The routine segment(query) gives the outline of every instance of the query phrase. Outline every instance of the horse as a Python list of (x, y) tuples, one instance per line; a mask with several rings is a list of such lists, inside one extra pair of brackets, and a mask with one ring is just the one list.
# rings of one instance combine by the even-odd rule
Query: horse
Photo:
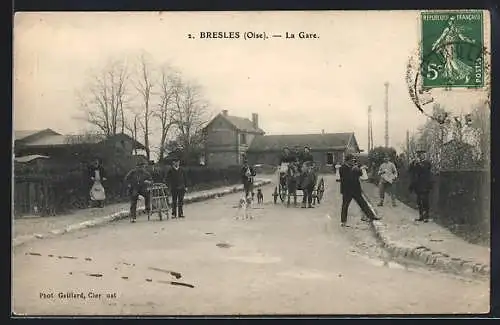
[(294, 199), (294, 205), (297, 205), (297, 191), (299, 187), (300, 178), (300, 174), (299, 169), (297, 165), (293, 163), (289, 164), (285, 179), (286, 180), (287, 196), (287, 206), (290, 206), (290, 201), (292, 195)]
[(302, 169), (302, 173), (301, 177), (300, 188), (303, 192), (303, 197), (302, 208), (312, 208), (313, 198), (313, 194), (317, 181), (317, 176), (316, 167), (313, 165), (307, 165), (305, 164)]

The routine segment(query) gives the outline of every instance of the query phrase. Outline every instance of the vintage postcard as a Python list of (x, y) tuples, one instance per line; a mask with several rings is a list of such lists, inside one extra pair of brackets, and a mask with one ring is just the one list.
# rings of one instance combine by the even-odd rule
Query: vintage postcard
[(405, 11), (126, 12), (19, 12), (14, 18), (13, 141), (12, 315), (17, 316), (160, 315), (307, 315), (446, 314), (489, 313), (490, 307), (490, 127), (491, 29), (488, 10), (417, 10)]

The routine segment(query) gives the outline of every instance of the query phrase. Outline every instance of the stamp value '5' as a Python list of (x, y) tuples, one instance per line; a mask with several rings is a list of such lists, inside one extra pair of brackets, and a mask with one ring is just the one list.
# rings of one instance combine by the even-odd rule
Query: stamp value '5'
[(445, 11), (441, 12), (423, 12), (421, 15), (422, 37), (421, 51), (423, 86), (431, 88), (466, 87), (484, 87), (484, 69), (483, 50), (484, 46), (483, 23), (483, 13), (479, 11), (472, 11), (452, 12)]

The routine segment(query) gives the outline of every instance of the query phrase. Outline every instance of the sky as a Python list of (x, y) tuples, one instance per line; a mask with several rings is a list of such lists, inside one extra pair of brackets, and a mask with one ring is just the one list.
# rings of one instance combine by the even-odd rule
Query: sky
[[(390, 145), (399, 148), (404, 144), (407, 130), (413, 132), (427, 120), (416, 108), (410, 98), (406, 81), (407, 62), (418, 53), (420, 36), (419, 11), (398, 11), (374, 12), (351, 11), (347, 12), (217, 12), (194, 13), (190, 12), (108, 13), (17, 13), (14, 20), (14, 130), (52, 129), (63, 134), (81, 133), (89, 126), (77, 119), (79, 100), (76, 92), (84, 90), (90, 73), (102, 66), (111, 58), (123, 58), (138, 55), (144, 51), (157, 63), (168, 63), (176, 67), (186, 77), (201, 85), (213, 115), (225, 109), (232, 115), (251, 118), (251, 113), (258, 113), (260, 126), (269, 134), (292, 134), (330, 132), (354, 132), (361, 148), (367, 148), (367, 108), (371, 105), (375, 146), (384, 144), (384, 83), (389, 82), (389, 129)], [(468, 92), (455, 91), (442, 97), (445, 104), (459, 110), (466, 109), (478, 100)], [(275, 34), (296, 33), (296, 39), (278, 38), (243, 40), (243, 32), (265, 32), (269, 35)], [(200, 32), (232, 32), (240, 32), (240, 39), (199, 39)], [(297, 33), (302, 31), (319, 35), (319, 39), (297, 39)], [(188, 39), (189, 32), (196, 38)]]

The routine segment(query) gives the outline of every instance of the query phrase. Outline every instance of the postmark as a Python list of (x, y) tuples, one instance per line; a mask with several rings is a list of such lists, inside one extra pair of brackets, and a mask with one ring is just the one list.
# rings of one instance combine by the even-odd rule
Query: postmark
[(422, 79), (424, 87), (439, 88), (459, 87), (472, 88), (483, 87), (485, 78), (484, 74), (485, 68), (483, 54), (484, 41), (483, 22), (483, 11), (467, 11), (451, 12), (446, 11), (442, 12), (421, 12), (421, 56), (423, 64), (422, 69)]

